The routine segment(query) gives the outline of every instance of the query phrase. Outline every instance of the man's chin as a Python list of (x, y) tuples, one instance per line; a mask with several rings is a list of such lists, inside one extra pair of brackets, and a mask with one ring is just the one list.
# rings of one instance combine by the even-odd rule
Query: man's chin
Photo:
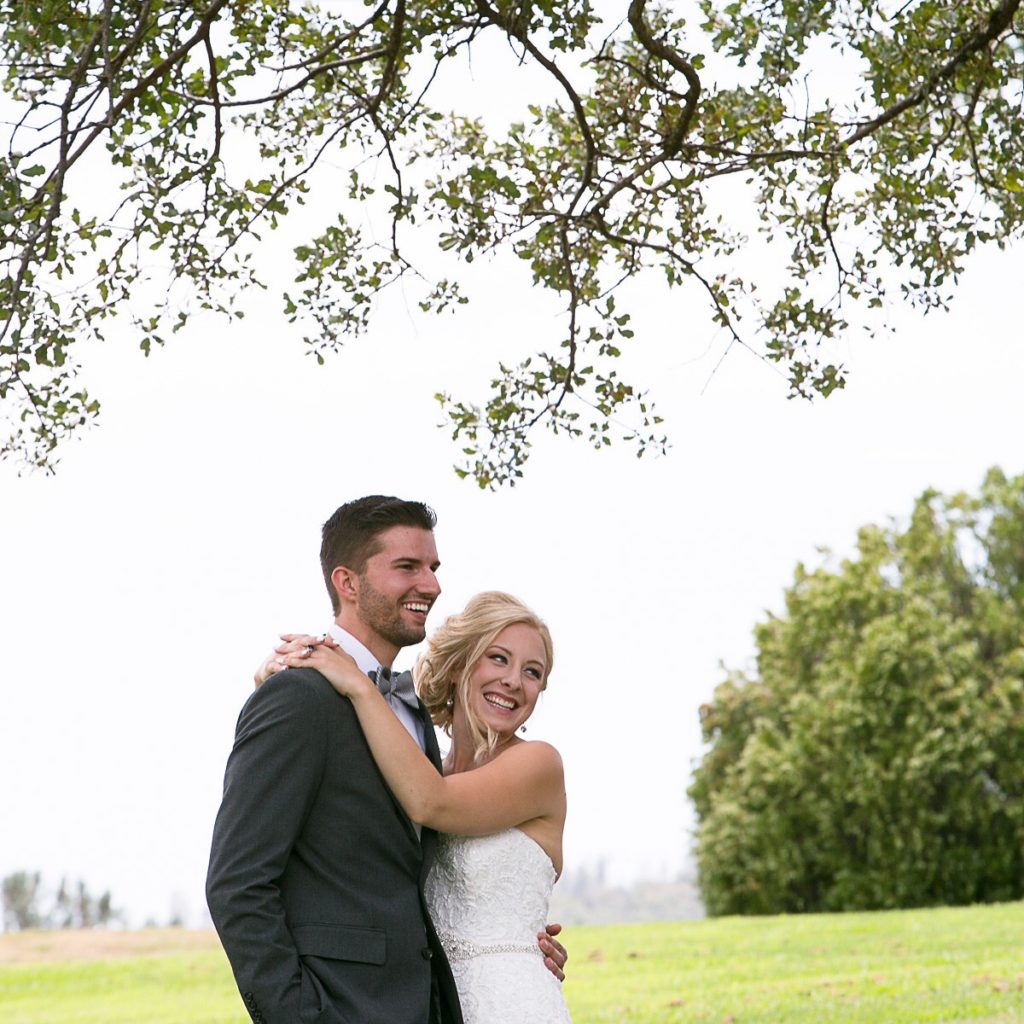
[(425, 627), (418, 627), (414, 628), (405, 628), (400, 631), (396, 631), (390, 636), (385, 638), (396, 647), (402, 648), (418, 644), (424, 640), (426, 636), (426, 631)]

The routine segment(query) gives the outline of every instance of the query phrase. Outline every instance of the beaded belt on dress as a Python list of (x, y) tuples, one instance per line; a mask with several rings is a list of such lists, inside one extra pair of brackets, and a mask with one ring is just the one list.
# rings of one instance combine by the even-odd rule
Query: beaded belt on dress
[(464, 939), (462, 937), (446, 931), (438, 931), (438, 935), (450, 961), (470, 959), (476, 956), (513, 953), (544, 955), (538, 945), (534, 944), (510, 942), (487, 944), (477, 944)]

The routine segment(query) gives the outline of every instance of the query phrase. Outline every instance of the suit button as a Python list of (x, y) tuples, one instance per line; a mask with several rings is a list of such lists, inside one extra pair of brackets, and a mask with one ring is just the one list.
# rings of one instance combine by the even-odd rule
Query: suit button
[(427, 960), (431, 959), (433, 955), (433, 951), (428, 947), (421, 948), (421, 954), (423, 958)]

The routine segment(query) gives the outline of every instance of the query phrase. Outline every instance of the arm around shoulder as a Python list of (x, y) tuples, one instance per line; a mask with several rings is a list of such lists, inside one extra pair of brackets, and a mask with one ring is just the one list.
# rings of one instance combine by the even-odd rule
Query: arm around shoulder
[(481, 767), (440, 778), (440, 785), (433, 787), (410, 815), (415, 820), (436, 829), (464, 835), (484, 835), (541, 818), (563, 820), (565, 813), (565, 791), (562, 759), (556, 748), (542, 740), (515, 744)]

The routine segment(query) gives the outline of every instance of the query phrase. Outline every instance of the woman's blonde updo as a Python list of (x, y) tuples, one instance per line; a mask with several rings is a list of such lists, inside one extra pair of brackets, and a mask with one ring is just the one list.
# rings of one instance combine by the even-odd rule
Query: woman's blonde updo
[(499, 634), (510, 625), (523, 624), (536, 628), (544, 646), (547, 663), (542, 688), (546, 687), (553, 663), (553, 646), (548, 628), (540, 618), (514, 596), (500, 592), (484, 592), (472, 598), (461, 613), (449, 616), (429, 639), (426, 650), (418, 659), (414, 672), (417, 692), (437, 726), (450, 736), (455, 704), (461, 701), (474, 739), (475, 760), (479, 762), (494, 751), (499, 736), (472, 712), (466, 699), (469, 682), (473, 669)]

